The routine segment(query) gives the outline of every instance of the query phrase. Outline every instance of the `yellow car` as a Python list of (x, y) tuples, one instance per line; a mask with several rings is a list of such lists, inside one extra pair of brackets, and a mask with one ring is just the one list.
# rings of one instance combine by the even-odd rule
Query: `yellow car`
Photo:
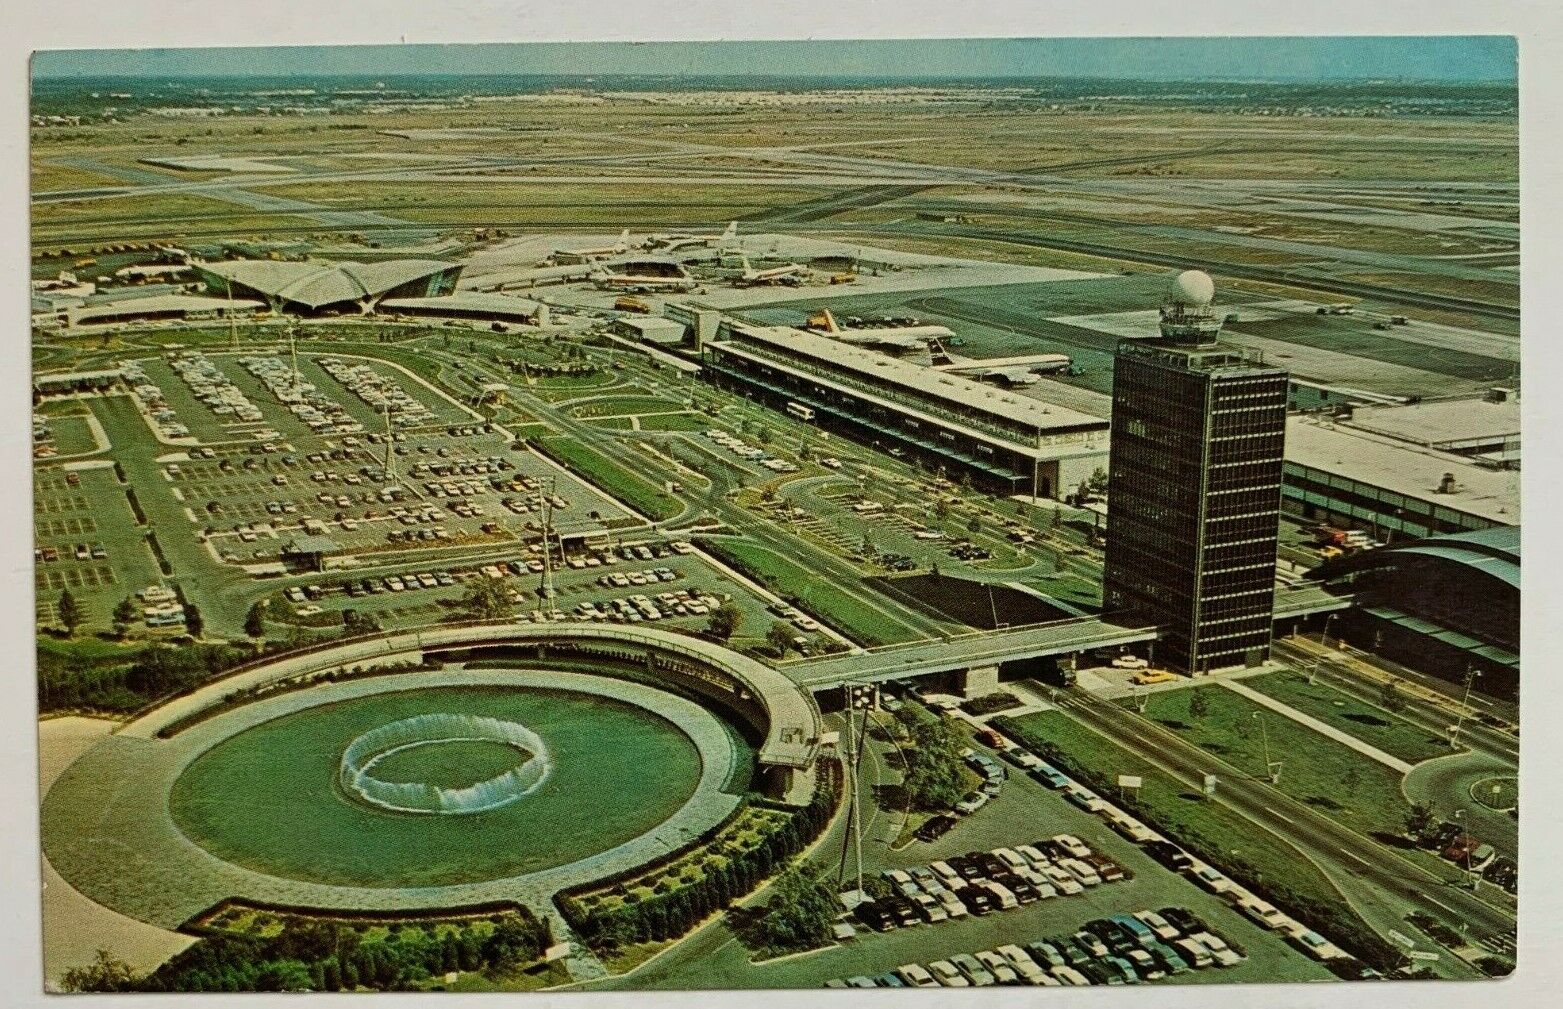
[(1159, 669), (1146, 669), (1131, 677), (1131, 682), (1137, 685), (1145, 686), (1171, 682), (1178, 678), (1168, 671)]

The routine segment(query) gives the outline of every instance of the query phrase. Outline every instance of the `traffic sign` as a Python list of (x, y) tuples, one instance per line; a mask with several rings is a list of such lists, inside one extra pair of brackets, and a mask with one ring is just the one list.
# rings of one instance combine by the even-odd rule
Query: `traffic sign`
[(1414, 960), (1429, 961), (1438, 961), (1440, 958), (1440, 954), (1431, 951), (1409, 950), (1406, 955)]
[(1141, 787), (1143, 782), (1142, 776), (1134, 775), (1120, 774), (1118, 777), (1118, 786), (1121, 788), (1132, 788), (1137, 789)]
[(1203, 793), (1208, 796), (1216, 794), (1218, 779), (1216, 775), (1210, 774), (1205, 774), (1203, 781)]

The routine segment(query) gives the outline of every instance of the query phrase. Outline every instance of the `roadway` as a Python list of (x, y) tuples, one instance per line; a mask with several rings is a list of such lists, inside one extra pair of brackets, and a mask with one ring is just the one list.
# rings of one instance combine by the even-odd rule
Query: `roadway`
[(1381, 920), (1398, 910), (1398, 917), (1417, 909), (1457, 931), (1468, 929), (1471, 937), (1513, 936), (1517, 923), (1512, 898), (1498, 893), (1491, 900), (1462, 886), (1462, 874), (1456, 871), (1440, 872), (1410, 859), (1392, 847), (1346, 827), (1252, 775), (1203, 750), (1172, 731), (1145, 719), (1118, 704), (1079, 692), (1061, 692), (1059, 710), (1114, 741), (1149, 765), (1162, 769), (1198, 792), (1207, 773), (1219, 777), (1215, 800), (1231, 808), (1260, 827), (1287, 841), (1327, 873), (1355, 906), (1374, 900), (1361, 883), (1365, 883), (1393, 902), (1372, 916)]

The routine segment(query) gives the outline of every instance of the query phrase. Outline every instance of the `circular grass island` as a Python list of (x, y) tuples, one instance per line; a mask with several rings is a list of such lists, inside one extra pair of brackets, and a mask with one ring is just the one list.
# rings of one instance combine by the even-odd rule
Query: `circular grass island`
[[(623, 843), (662, 823), (691, 797), (700, 776), (700, 756), (687, 734), (660, 716), (617, 700), (560, 689), (452, 686), (375, 694), (304, 709), (239, 732), (199, 756), (174, 783), (169, 806), (178, 828), (196, 844), (224, 860), (265, 874), (332, 885), (363, 887), (442, 887), (544, 870)], [(470, 715), (528, 727), (545, 742), (551, 770), (534, 790), (495, 808), (456, 815), (430, 815), (379, 807), (344, 787), (337, 773), (345, 748), (367, 733), (424, 715)], [(489, 739), (439, 739), (391, 751), (372, 767), (377, 780), (459, 789), (502, 775), (519, 762), (514, 747)]]

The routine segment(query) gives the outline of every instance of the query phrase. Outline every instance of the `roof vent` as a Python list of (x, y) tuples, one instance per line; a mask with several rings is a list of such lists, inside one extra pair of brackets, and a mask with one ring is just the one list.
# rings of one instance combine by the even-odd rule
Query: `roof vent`
[(1446, 472), (1441, 479), (1436, 492), (1442, 494), (1450, 494), (1455, 493), (1456, 489), (1455, 475), (1451, 472)]

